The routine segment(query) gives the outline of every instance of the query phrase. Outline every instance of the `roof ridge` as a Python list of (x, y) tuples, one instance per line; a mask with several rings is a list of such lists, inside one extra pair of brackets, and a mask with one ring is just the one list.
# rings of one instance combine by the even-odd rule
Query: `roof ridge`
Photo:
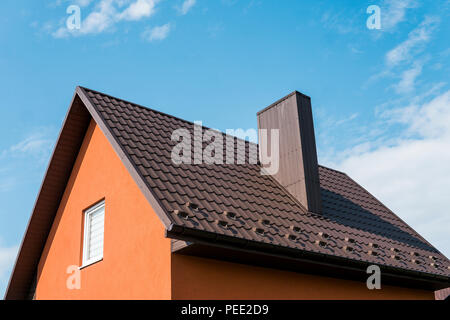
[[(151, 108), (120, 98), (111, 95), (95, 90), (81, 86), (77, 86), (83, 90), (88, 91), (105, 96), (109, 98), (110, 98), (121, 101), (137, 107), (163, 115), (183, 122), (191, 125), (195, 125), (195, 123), (191, 121), (172, 115), (155, 109)], [(236, 136), (233, 136), (226, 133), (217, 129), (212, 128), (205, 126), (202, 123), (202, 128), (209, 130), (215, 131), (221, 134), (226, 136), (230, 136), (250, 144), (255, 144), (253, 145), (260, 146), (258, 145), (260, 144), (251, 142), (252, 141), (245, 140)]]

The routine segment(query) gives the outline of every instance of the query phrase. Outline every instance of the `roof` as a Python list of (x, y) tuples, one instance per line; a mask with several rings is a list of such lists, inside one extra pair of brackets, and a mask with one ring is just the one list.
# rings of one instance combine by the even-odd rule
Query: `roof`
[[(89, 89), (78, 87), (59, 139), (67, 137), (74, 108), (83, 104), (107, 137), (167, 229), (169, 236), (188, 234), (203, 239), (220, 239), (241, 245), (245, 243), (258, 244), (261, 248), (284, 249), (321, 258), (337, 258), (346, 263), (359, 262), (384, 266), (397, 272), (408, 272), (416, 277), (434, 278), (443, 283), (442, 287), (450, 285), (450, 263), (448, 259), (373, 196), (344, 173), (319, 165), (320, 185), (323, 211), (320, 215), (309, 212), (269, 175), (261, 175), (259, 164), (233, 165), (186, 164), (176, 165), (171, 160), (172, 147), (178, 143), (171, 140), (172, 131), (183, 127), (193, 133), (193, 123)], [(46, 199), (52, 198), (50, 190), (42, 195), (55, 156), (64, 145), (58, 142), (37, 201), (14, 271), (7, 294), (14, 298), (15, 288), (27, 283), (25, 273), (30, 273), (32, 266), (31, 260), (38, 260), (38, 244), (28, 249), (31, 235), (43, 246), (50, 227), (51, 214), (43, 220), (44, 227), (32, 222), (41, 214), (35, 210)], [(72, 144), (79, 147), (79, 132)], [(36, 251), (25, 259), (27, 249)], [(69, 179), (66, 173), (60, 176), (60, 180)], [(58, 200), (61, 191), (52, 197)], [(46, 210), (55, 213), (58, 207)], [(66, 166), (70, 166), (70, 161), (65, 160)]]

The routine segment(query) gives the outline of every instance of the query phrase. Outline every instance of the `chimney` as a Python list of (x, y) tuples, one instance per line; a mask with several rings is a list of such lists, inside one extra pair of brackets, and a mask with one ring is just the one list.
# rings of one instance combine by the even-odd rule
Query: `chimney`
[[(270, 129), (279, 129), (279, 170), (273, 177), (295, 197), (308, 211), (316, 213), (321, 213), (321, 202), (316, 145), (310, 97), (296, 91), (257, 113), (258, 123), (258, 129), (266, 129), (270, 137)], [(267, 150), (271, 150), (269, 138)], [(262, 163), (266, 163), (265, 159), (261, 158)]]

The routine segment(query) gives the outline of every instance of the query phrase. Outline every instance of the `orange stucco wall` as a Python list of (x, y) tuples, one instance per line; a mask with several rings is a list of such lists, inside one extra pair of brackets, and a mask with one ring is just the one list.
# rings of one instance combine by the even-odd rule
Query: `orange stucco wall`
[(173, 254), (172, 259), (172, 299), (239, 299), (274, 299), (363, 299), (434, 299), (434, 292), (417, 290), (382, 285), (381, 290), (368, 290), (364, 282), (351, 281), (271, 269), (196, 257)]
[[(95, 123), (91, 122), (58, 211), (38, 267), (38, 279), (35, 299), (171, 299), (170, 252), (170, 239), (165, 238), (163, 225), (143, 195), (103, 134)], [(81, 266), (83, 217), (82, 211), (104, 198), (105, 200), (104, 260), (80, 270), (81, 289), (68, 290), (65, 283), (70, 275), (65, 272), (70, 265)]]
[[(434, 299), (433, 292), (386, 286), (382, 285), (382, 290), (369, 291), (363, 283), (238, 264), (209, 259), (171, 254), (170, 240), (164, 237), (164, 227), (98, 126), (91, 122), (63, 197), (39, 264), (36, 299)], [(105, 198), (104, 257), (102, 261), (80, 270), (81, 288), (69, 290), (66, 285), (69, 275), (65, 272), (70, 265), (81, 266), (82, 249), (83, 210)]]

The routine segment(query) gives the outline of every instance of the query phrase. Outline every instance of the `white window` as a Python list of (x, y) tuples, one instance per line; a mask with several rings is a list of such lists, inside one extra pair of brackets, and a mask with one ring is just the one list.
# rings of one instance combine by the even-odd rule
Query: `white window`
[(103, 258), (104, 225), (105, 206), (105, 202), (103, 201), (86, 210), (84, 214), (84, 230), (83, 253), (83, 257), (82, 262), (83, 266), (87, 266), (100, 260)]

